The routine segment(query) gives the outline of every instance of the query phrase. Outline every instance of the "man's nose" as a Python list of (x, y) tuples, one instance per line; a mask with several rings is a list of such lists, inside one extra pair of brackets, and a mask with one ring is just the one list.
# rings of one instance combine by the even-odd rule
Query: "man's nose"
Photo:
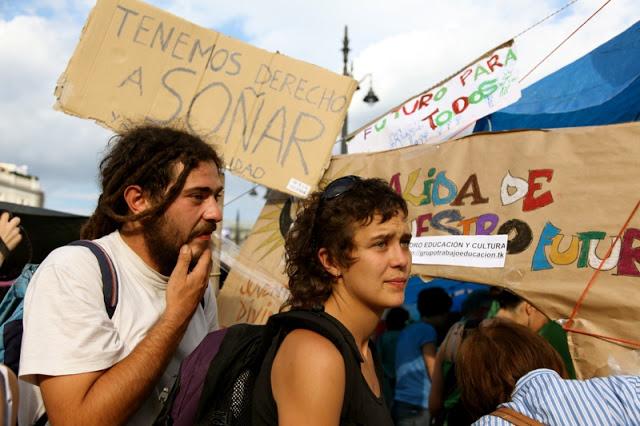
[(215, 197), (211, 196), (207, 201), (205, 205), (205, 209), (203, 213), (203, 219), (209, 221), (220, 222), (222, 219), (222, 209)]

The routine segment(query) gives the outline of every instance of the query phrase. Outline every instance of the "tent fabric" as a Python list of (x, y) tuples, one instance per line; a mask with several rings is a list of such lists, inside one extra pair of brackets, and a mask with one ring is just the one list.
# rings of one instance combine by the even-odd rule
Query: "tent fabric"
[(640, 20), (625, 31), (579, 59), (523, 90), (519, 101), (476, 122), (474, 132), (588, 126), (613, 124), (640, 120)]
[(418, 293), (423, 290), (428, 288), (437, 287), (443, 288), (452, 299), (452, 303), (451, 312), (460, 313), (464, 301), (470, 293), (476, 290), (487, 290), (489, 287), (485, 285), (446, 279), (442, 278), (435, 278), (425, 282), (420, 276), (413, 276), (408, 280), (405, 292), (404, 308), (409, 311), (411, 319), (415, 321), (419, 320), (420, 316), (417, 310), (417, 303)]
[(25, 263), (40, 263), (54, 249), (80, 238), (80, 228), (88, 218), (84, 216), (80, 216), (62, 212), (4, 202), (0, 202), (0, 212), (7, 211), (20, 217), (22, 226), (27, 236), (7, 259), (0, 272), (0, 279), (10, 280), (15, 277), (3, 276), (12, 274), (17, 270), (18, 274)]

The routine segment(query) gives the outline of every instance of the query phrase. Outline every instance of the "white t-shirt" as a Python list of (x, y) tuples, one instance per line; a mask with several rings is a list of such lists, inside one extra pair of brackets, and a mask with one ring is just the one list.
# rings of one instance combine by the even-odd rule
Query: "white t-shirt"
[[(117, 231), (95, 241), (105, 249), (115, 266), (119, 281), (117, 306), (112, 319), (108, 318), (104, 303), (100, 270), (95, 256), (85, 247), (67, 246), (56, 249), (43, 262), (34, 275), (25, 295), (22, 344), (19, 377), (34, 384), (36, 374), (57, 376), (105, 370), (120, 361), (132, 352), (165, 310), (165, 295), (168, 278), (150, 268), (123, 240)], [(150, 425), (161, 409), (160, 395), (170, 389), (177, 375), (180, 363), (201, 341), (207, 333), (218, 328), (215, 294), (209, 286), (205, 294), (205, 310), (199, 305), (175, 354), (151, 394), (127, 424)]]

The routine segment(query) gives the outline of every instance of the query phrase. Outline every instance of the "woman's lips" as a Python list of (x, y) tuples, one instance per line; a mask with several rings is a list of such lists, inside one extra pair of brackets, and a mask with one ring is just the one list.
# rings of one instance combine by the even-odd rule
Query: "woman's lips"
[(407, 280), (408, 279), (404, 278), (402, 279), (395, 279), (386, 281), (386, 283), (394, 287), (398, 288), (402, 288), (402, 289), (406, 286)]

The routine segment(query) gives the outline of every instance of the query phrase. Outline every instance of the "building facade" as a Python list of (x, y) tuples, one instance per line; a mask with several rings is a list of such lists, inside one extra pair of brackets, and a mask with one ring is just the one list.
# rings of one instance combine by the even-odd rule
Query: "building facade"
[(17, 166), (13, 164), (0, 162), (0, 201), (35, 207), (42, 207), (44, 203), (44, 195), (37, 177), (29, 175), (26, 166)]

